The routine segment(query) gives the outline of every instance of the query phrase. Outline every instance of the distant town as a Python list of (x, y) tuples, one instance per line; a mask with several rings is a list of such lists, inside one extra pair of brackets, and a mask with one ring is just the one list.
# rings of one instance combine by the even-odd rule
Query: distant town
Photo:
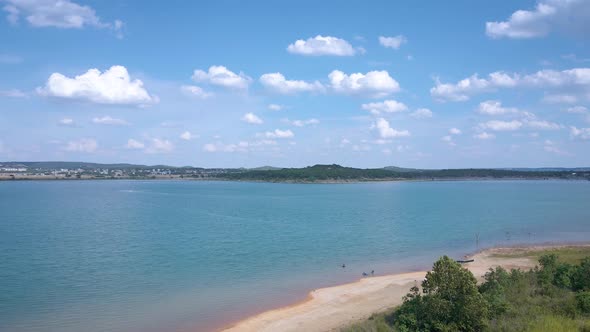
[(105, 164), (78, 162), (0, 162), (0, 180), (82, 180), (97, 179), (176, 179), (199, 180), (222, 180), (311, 183), (316, 182), (392, 181), (403, 180), (424, 180), (483, 179), (553, 179), (590, 180), (590, 168), (515, 168), (493, 169), (442, 169), (438, 170), (389, 167), (365, 169), (345, 167), (338, 165), (317, 165), (301, 168), (280, 168), (267, 166), (256, 168), (203, 168), (187, 166), (179, 167), (160, 165), (151, 166), (130, 164)]

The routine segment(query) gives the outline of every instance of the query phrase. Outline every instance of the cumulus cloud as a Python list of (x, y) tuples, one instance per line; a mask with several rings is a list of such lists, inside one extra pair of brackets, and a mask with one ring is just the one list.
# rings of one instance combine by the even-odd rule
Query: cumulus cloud
[(120, 35), (123, 24), (119, 19), (112, 22), (105, 22), (100, 19), (93, 8), (67, 0), (5, 0), (6, 4), (3, 9), (8, 13), (7, 18), (10, 23), (17, 24), (23, 16), (32, 27), (53, 27), (67, 29), (73, 28), (80, 29), (89, 26), (104, 29), (110, 29), (116, 32)]
[(193, 134), (189, 131), (184, 131), (180, 136), (181, 139), (187, 141), (189, 141), (195, 138), (197, 138), (197, 136)]
[(484, 131), (484, 132), (479, 133), (474, 135), (473, 137), (480, 140), (487, 140), (494, 139), (496, 135), (488, 133)]
[(406, 111), (408, 109), (406, 105), (402, 103), (395, 100), (384, 100), (386, 101), (363, 104), (361, 106), (362, 110), (366, 110), (373, 114), (377, 115), (381, 113), (393, 113)]
[(449, 130), (449, 134), (454, 135), (459, 135), (463, 132), (457, 128), (452, 128), (450, 129)]
[(316, 125), (320, 123), (319, 119), (311, 118), (310, 119), (302, 120), (295, 120), (283, 119), (283, 122), (285, 122), (297, 127), (302, 127), (310, 125)]
[(151, 138), (149, 146), (145, 147), (145, 152), (148, 153), (168, 153), (173, 151), (174, 149), (174, 144), (168, 140), (164, 139), (156, 138)]
[(519, 112), (517, 108), (503, 107), (500, 101), (494, 100), (489, 100), (480, 103), (477, 110), (478, 113), (488, 115), (502, 115), (512, 113), (517, 113)]
[(417, 119), (423, 119), (432, 118), (433, 114), (433, 112), (426, 108), (420, 108), (411, 113), (410, 116), (411, 116)]
[(355, 55), (356, 52), (350, 43), (343, 39), (334, 37), (317, 35), (318, 36), (304, 40), (298, 40), (288, 46), (287, 49), (289, 53), (313, 56), (329, 55), (336, 56), (350, 56)]
[(570, 126), (570, 134), (572, 138), (586, 140), (590, 140), (590, 128), (578, 128), (574, 126)]
[(386, 119), (382, 118), (378, 118), (372, 127), (377, 130), (380, 137), (384, 139), (410, 136), (410, 132), (406, 130), (397, 130), (391, 127), (389, 123)]
[(312, 82), (308, 82), (300, 80), (287, 80), (283, 74), (278, 72), (276, 73), (271, 73), (263, 74), (260, 78), (260, 82), (267, 88), (278, 93), (283, 94), (294, 94), (302, 92), (323, 92), (325, 89), (321, 83), (317, 81)]
[(155, 138), (150, 138), (143, 141), (133, 139), (129, 139), (125, 147), (128, 149), (137, 150), (141, 150), (146, 153), (153, 154), (165, 153), (169, 153), (173, 151), (175, 147), (173, 143), (167, 139)]
[(268, 131), (264, 133), (258, 134), (258, 136), (262, 136), (273, 139), (276, 138), (291, 138), (295, 136), (293, 132), (290, 130), (284, 130), (276, 129), (273, 131)]
[(185, 85), (181, 86), (181, 91), (188, 95), (196, 97), (202, 99), (206, 99), (213, 96), (213, 93), (209, 92), (207, 92), (203, 89), (200, 87), (193, 85)]
[(559, 71), (546, 69), (527, 75), (521, 75), (516, 73), (496, 72), (489, 74), (487, 78), (481, 78), (475, 74), (456, 83), (441, 83), (438, 77), (435, 81), (435, 86), (431, 88), (430, 92), (433, 97), (440, 101), (467, 101), (471, 95), (487, 92), (495, 91), (501, 88), (512, 88), (521, 87), (534, 88), (563, 89), (567, 88), (570, 91), (576, 91), (586, 97), (584, 98), (590, 98), (590, 68), (574, 68), (572, 69)]
[(143, 82), (139, 79), (131, 80), (127, 70), (124, 66), (113, 66), (103, 73), (97, 69), (90, 69), (86, 73), (70, 78), (58, 73), (51, 74), (45, 86), (37, 88), (37, 92), (41, 95), (67, 99), (71, 99), (84, 100), (96, 103), (105, 104), (133, 104), (138, 105), (156, 103), (158, 98), (149, 94), (143, 86)]
[(145, 144), (137, 140), (133, 139), (130, 139), (127, 141), (126, 148), (131, 149), (143, 149), (145, 148)]
[(400, 90), (399, 83), (389, 75), (388, 71), (370, 71), (365, 74), (359, 73), (353, 73), (348, 75), (343, 72), (338, 70), (334, 70), (329, 74), (330, 86), (336, 93), (350, 94), (355, 95), (367, 95), (375, 97), (383, 97)]
[(507, 21), (491, 22), (486, 22), (486, 34), (492, 38), (510, 38), (519, 39), (543, 37), (556, 30), (567, 33), (578, 34), (585, 34), (590, 28), (590, 3), (585, 0), (541, 0), (533, 10), (518, 10), (513, 13)]
[(105, 116), (101, 117), (97, 117), (93, 118), (92, 122), (96, 124), (109, 125), (119, 126), (124, 125), (128, 125), (128, 122), (122, 119), (114, 118), (113, 118), (109, 116)]
[(517, 120), (507, 121), (496, 120), (492, 120), (484, 123), (479, 123), (479, 127), (483, 129), (487, 129), (495, 131), (514, 131), (519, 129), (523, 126), (522, 122)]
[(242, 121), (243, 121), (250, 124), (262, 124), (263, 122), (263, 120), (259, 117), (257, 116), (253, 113), (247, 113), (242, 117)]
[(268, 110), (269, 109), (273, 111), (279, 111), (283, 109), (284, 107), (283, 105), (275, 104), (269, 104), (268, 106)]
[(96, 140), (94, 139), (83, 138), (78, 140), (70, 141), (67, 144), (64, 148), (64, 150), (71, 152), (79, 152), (90, 153), (94, 152), (98, 148), (98, 144)]
[(241, 72), (238, 74), (235, 73), (223, 66), (211, 66), (207, 72), (200, 70), (195, 70), (193, 74), (192, 79), (197, 82), (205, 82), (209, 84), (220, 86), (227, 88), (242, 90), (247, 89), (252, 80), (250, 77)]
[(394, 37), (390, 37), (380, 36), (379, 39), (379, 43), (384, 47), (388, 48), (397, 49), (396, 50), (400, 48), (402, 44), (407, 42), (407, 40), (403, 35), (399, 35)]

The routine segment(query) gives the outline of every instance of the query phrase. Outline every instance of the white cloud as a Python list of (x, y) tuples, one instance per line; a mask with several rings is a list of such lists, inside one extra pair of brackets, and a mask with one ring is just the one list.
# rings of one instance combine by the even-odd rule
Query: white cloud
[(67, 151), (74, 152), (79, 152), (90, 153), (94, 152), (98, 148), (98, 144), (96, 140), (83, 138), (78, 140), (73, 141), (69, 141), (65, 147), (63, 148)]
[(269, 109), (273, 111), (279, 111), (285, 108), (284, 107), (283, 105), (275, 104), (270, 104), (268, 105), (268, 109)]
[(388, 48), (397, 49), (396, 50), (400, 48), (402, 44), (407, 42), (407, 39), (402, 35), (397, 35), (399, 36), (392, 37), (388, 37), (380, 36), (379, 39), (379, 43), (384, 47)]
[(452, 146), (455, 146), (456, 144), (453, 140), (452, 136), (448, 135), (441, 137), (441, 140), (447, 143)]
[(157, 97), (151, 96), (145, 89), (141, 80), (131, 80), (127, 70), (124, 66), (114, 66), (102, 73), (97, 69), (91, 69), (81, 75), (71, 78), (65, 76), (59, 73), (52, 73), (45, 86), (41, 88), (37, 88), (38, 93), (45, 96), (57, 97), (61, 98), (85, 100), (97, 103), (106, 104), (146, 104), (155, 103), (158, 101)]
[(290, 138), (294, 137), (294, 133), (290, 130), (284, 130), (276, 129), (273, 131), (268, 131), (264, 133), (259, 134), (256, 136), (263, 136), (269, 138)]
[(96, 124), (109, 125), (113, 125), (117, 126), (124, 125), (128, 125), (128, 122), (122, 119), (113, 118), (109, 116), (105, 116), (101, 117), (97, 117), (93, 118), (92, 122)]
[(513, 13), (507, 21), (497, 22), (486, 22), (486, 34), (492, 38), (501, 38), (505, 37), (518, 39), (542, 37), (547, 35), (554, 30), (575, 34), (586, 33), (590, 27), (590, 3), (585, 0), (541, 0), (537, 4), (534, 10), (518, 10)]
[(590, 128), (578, 128), (574, 126), (570, 126), (570, 134), (572, 138), (575, 138), (585, 140), (590, 140)]
[(325, 90), (324, 86), (320, 82), (316, 81), (312, 82), (308, 82), (300, 80), (287, 80), (283, 74), (278, 72), (276, 73), (270, 73), (264, 74), (260, 77), (260, 81), (263, 85), (269, 89), (282, 94), (294, 94), (302, 92), (321, 92)]
[(216, 144), (208, 143), (203, 146), (203, 150), (207, 152), (216, 152), (217, 150)]
[(126, 148), (131, 149), (143, 149), (145, 148), (145, 144), (141, 142), (134, 139), (130, 139), (127, 141)]
[(250, 124), (262, 124), (263, 122), (263, 120), (259, 117), (257, 116), (253, 113), (247, 113), (242, 117), (242, 121), (246, 122)]
[(187, 141), (189, 141), (195, 138), (197, 138), (197, 136), (193, 134), (189, 131), (184, 131), (180, 136), (181, 139)]
[(198, 97), (196, 98), (206, 99), (213, 96), (213, 93), (205, 91), (205, 90), (200, 87), (192, 85), (184, 85), (182, 86), (181, 87), (181, 91), (188, 95)]
[(473, 137), (477, 139), (483, 140), (487, 140), (494, 139), (496, 135), (488, 133), (484, 131), (485, 132), (478, 133), (480, 134), (475, 134)]
[(164, 139), (156, 138), (152, 138), (150, 144), (145, 150), (145, 152), (150, 153), (168, 153), (174, 150), (174, 146), (173, 143), (168, 140)]
[(64, 118), (59, 121), (59, 123), (60, 125), (65, 126), (75, 126), (75, 123), (73, 119), (69, 118)]
[(543, 120), (525, 120), (525, 122), (526, 126), (530, 128), (542, 130), (557, 130), (562, 128), (562, 126), (556, 123)]
[(452, 135), (460, 135), (462, 133), (461, 130), (460, 130), (457, 128), (451, 128), (450, 130), (449, 128), (449, 133)]
[(297, 127), (303, 127), (309, 125), (316, 125), (320, 123), (319, 119), (311, 118), (310, 119), (304, 120), (295, 120), (283, 119), (283, 121)]
[(192, 79), (197, 82), (205, 82), (214, 85), (221, 86), (227, 88), (242, 90), (247, 89), (252, 80), (250, 77), (241, 72), (237, 74), (229, 70), (223, 66), (212, 66), (208, 69), (208, 73), (202, 70), (195, 70), (193, 74)]
[(402, 112), (408, 109), (406, 105), (402, 103), (395, 100), (386, 100), (382, 102), (378, 102), (363, 104), (362, 103), (361, 108), (368, 111), (373, 114), (377, 115), (383, 112), (385, 113), (389, 113)]
[(287, 48), (288, 52), (295, 54), (318, 56), (324, 55), (341, 56), (351, 56), (356, 53), (355, 49), (346, 40), (334, 37), (317, 35), (318, 36), (304, 40), (298, 40), (291, 44)]
[(118, 20), (111, 22), (103, 22), (96, 14), (95, 10), (89, 6), (81, 5), (68, 0), (5, 0), (6, 4), (3, 9), (8, 13), (7, 18), (10, 23), (17, 24), (21, 17), (24, 17), (29, 24), (34, 27), (53, 27), (66, 29), (71, 28), (80, 29), (89, 26), (99, 28), (110, 29), (120, 34), (123, 26), (122, 22)]
[(520, 121), (516, 120), (508, 121), (492, 120), (487, 122), (478, 124), (480, 125), (478, 126), (483, 129), (487, 129), (495, 131), (512, 131), (517, 130), (521, 128), (523, 124)]
[(421, 119), (432, 118), (433, 114), (433, 112), (426, 108), (420, 108), (410, 114), (410, 116), (411, 116), (417, 119)]
[(27, 94), (17, 89), (12, 89), (8, 90), (0, 90), (0, 96), (6, 97), (19, 98), (27, 97)]
[(559, 71), (546, 69), (538, 71), (532, 74), (522, 75), (514, 73), (496, 72), (489, 74), (487, 78), (481, 78), (475, 74), (456, 83), (441, 83), (438, 78), (435, 81), (435, 86), (430, 90), (431, 96), (440, 101), (463, 101), (468, 100), (471, 95), (487, 92), (495, 91), (501, 88), (513, 88), (517, 87), (562, 89), (566, 88), (570, 91), (576, 91), (585, 96), (586, 99), (590, 98), (590, 68), (575, 68), (567, 70)]
[(336, 93), (369, 95), (375, 97), (383, 97), (400, 90), (398, 82), (390, 76), (387, 71), (370, 71), (365, 74), (359, 73), (355, 73), (348, 75), (343, 72), (338, 70), (334, 70), (329, 75), (331, 87)]
[(565, 110), (568, 113), (580, 114), (584, 114), (588, 113), (588, 109), (586, 107), (582, 106), (573, 106), (575, 107), (570, 107)]
[(391, 128), (389, 122), (383, 118), (377, 119), (372, 128), (377, 129), (380, 137), (384, 139), (391, 138), (401, 137), (405, 137), (410, 136), (410, 132), (406, 130), (398, 130)]
[(488, 115), (500, 115), (512, 113), (518, 113), (518, 108), (511, 108), (503, 107), (500, 101), (494, 100), (489, 100), (480, 103), (477, 110), (478, 113)]

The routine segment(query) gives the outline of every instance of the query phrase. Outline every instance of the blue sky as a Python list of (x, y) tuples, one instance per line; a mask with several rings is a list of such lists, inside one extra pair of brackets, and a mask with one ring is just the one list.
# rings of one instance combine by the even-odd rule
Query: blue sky
[(427, 168), (577, 166), (590, 166), (590, 1), (566, 0), (473, 2), (389, 1), (344, 2), (340, 1), (252, 2), (224, 1), (138, 1), (0, 0), (0, 160), (55, 160), (183, 165), (208, 167), (303, 166), (319, 163), (335, 163), (359, 167), (403, 166)]

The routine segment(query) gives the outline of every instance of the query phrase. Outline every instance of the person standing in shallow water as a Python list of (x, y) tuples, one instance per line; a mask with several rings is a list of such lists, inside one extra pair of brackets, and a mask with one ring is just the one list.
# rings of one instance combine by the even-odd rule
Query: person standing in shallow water
[(371, 273), (372, 276), (374, 276), (374, 270), (372, 270)]

